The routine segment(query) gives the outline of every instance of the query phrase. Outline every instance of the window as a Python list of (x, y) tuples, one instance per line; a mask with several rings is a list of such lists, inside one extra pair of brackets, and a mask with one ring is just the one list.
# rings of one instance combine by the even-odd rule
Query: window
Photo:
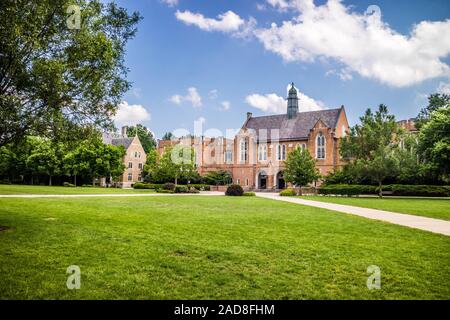
[(132, 169), (131, 168), (133, 167), (133, 163), (131, 162), (128, 163), (128, 168)]
[(237, 179), (237, 180), (236, 184), (239, 185), (240, 185), (240, 179)]
[(250, 179), (246, 178), (246, 186), (250, 185), (249, 184), (249, 180)]
[(232, 151), (226, 151), (225, 154), (225, 163), (232, 163), (233, 159), (232, 161)]
[(282, 161), (286, 159), (286, 145), (279, 145), (281, 144), (277, 145), (276, 159), (279, 161)]
[(132, 181), (133, 178), (132, 173), (128, 173), (128, 181)]
[(135, 152), (135, 158), (139, 157), (138, 156), (138, 152)]
[(306, 148), (306, 144), (304, 143), (300, 144), (297, 144), (297, 148), (300, 149), (301, 148), (303, 152)]
[(140, 173), (138, 176), (138, 181), (142, 181), (142, 176)]
[(244, 138), (240, 140), (240, 161), (243, 162), (247, 161), (248, 149), (248, 143), (246, 139)]
[(139, 169), (142, 169), (143, 168), (143, 164), (141, 163), (139, 163), (138, 166)]
[(316, 155), (317, 159), (325, 159), (325, 138), (321, 131), (318, 133), (316, 140)]
[(258, 160), (261, 161), (266, 161), (267, 159), (267, 144), (260, 144), (258, 147)]
[(138, 152), (138, 157), (141, 158), (141, 152)]

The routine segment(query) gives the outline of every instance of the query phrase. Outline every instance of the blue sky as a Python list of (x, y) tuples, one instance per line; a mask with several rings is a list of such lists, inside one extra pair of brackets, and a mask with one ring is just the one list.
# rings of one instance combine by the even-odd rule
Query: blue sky
[[(354, 1), (268, 0), (245, 1), (233, 0), (196, 1), (192, 0), (127, 0), (116, 2), (130, 11), (139, 11), (143, 17), (136, 36), (127, 46), (126, 64), (129, 69), (128, 79), (133, 83), (133, 88), (125, 94), (116, 121), (117, 125), (143, 123), (160, 138), (165, 132), (183, 128), (192, 132), (195, 120), (203, 121), (203, 129), (216, 128), (224, 132), (228, 128), (240, 128), (249, 110), (256, 116), (284, 112), (284, 99), (288, 83), (294, 82), (300, 93), (300, 111), (337, 107), (345, 105), (350, 124), (355, 124), (366, 108), (383, 103), (400, 119), (414, 117), (425, 104), (427, 95), (436, 91), (450, 93), (450, 4), (449, 0), (410, 1)], [(377, 5), (366, 12), (370, 5)]]

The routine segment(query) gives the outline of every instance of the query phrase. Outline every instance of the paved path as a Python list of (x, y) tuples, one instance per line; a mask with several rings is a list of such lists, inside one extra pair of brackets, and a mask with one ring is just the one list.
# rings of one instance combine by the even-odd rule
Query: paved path
[(182, 196), (215, 196), (224, 195), (224, 192), (209, 191), (205, 191), (197, 194), (188, 194), (190, 193), (183, 194), (151, 193), (142, 193), (114, 194), (62, 194), (58, 195), (54, 194), (32, 194), (0, 195), (0, 198), (69, 198), (92, 197), (139, 197), (146, 196), (144, 197), (167, 196), (177, 196), (175, 197)]
[(450, 221), (399, 213), (353, 206), (322, 202), (290, 197), (282, 197), (274, 193), (267, 193), (261, 192), (256, 195), (263, 198), (311, 206), (356, 215), (371, 219), (384, 221), (400, 225), (423, 230), (445, 235), (450, 237)]

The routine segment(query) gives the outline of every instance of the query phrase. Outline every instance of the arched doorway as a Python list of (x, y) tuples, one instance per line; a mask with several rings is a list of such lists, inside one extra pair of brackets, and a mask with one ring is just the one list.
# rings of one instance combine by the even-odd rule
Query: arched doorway
[(265, 171), (261, 171), (258, 175), (258, 189), (266, 189), (267, 187), (267, 183), (268, 179), (267, 175)]
[(276, 185), (277, 189), (283, 189), (287, 186), (286, 185), (284, 178), (284, 173), (283, 171), (279, 171), (276, 177)]

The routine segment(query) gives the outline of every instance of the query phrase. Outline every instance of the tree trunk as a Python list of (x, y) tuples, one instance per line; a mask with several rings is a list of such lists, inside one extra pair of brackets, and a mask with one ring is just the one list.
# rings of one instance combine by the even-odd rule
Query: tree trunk
[(299, 189), (299, 194), (297, 195), (302, 196), (302, 187), (300, 184)]
[(177, 175), (175, 178), (175, 185), (177, 185)]
[(74, 185), (77, 186), (77, 176), (75, 173), (74, 178)]
[(92, 178), (92, 186), (95, 187), (95, 178), (96, 177)]
[(33, 175), (31, 175), (31, 185), (35, 184), (34, 183)]
[(50, 174), (49, 179), (49, 186), (52, 186), (52, 177)]
[(379, 183), (379, 197), (382, 198), (383, 197), (382, 192), (382, 184), (380, 180)]

